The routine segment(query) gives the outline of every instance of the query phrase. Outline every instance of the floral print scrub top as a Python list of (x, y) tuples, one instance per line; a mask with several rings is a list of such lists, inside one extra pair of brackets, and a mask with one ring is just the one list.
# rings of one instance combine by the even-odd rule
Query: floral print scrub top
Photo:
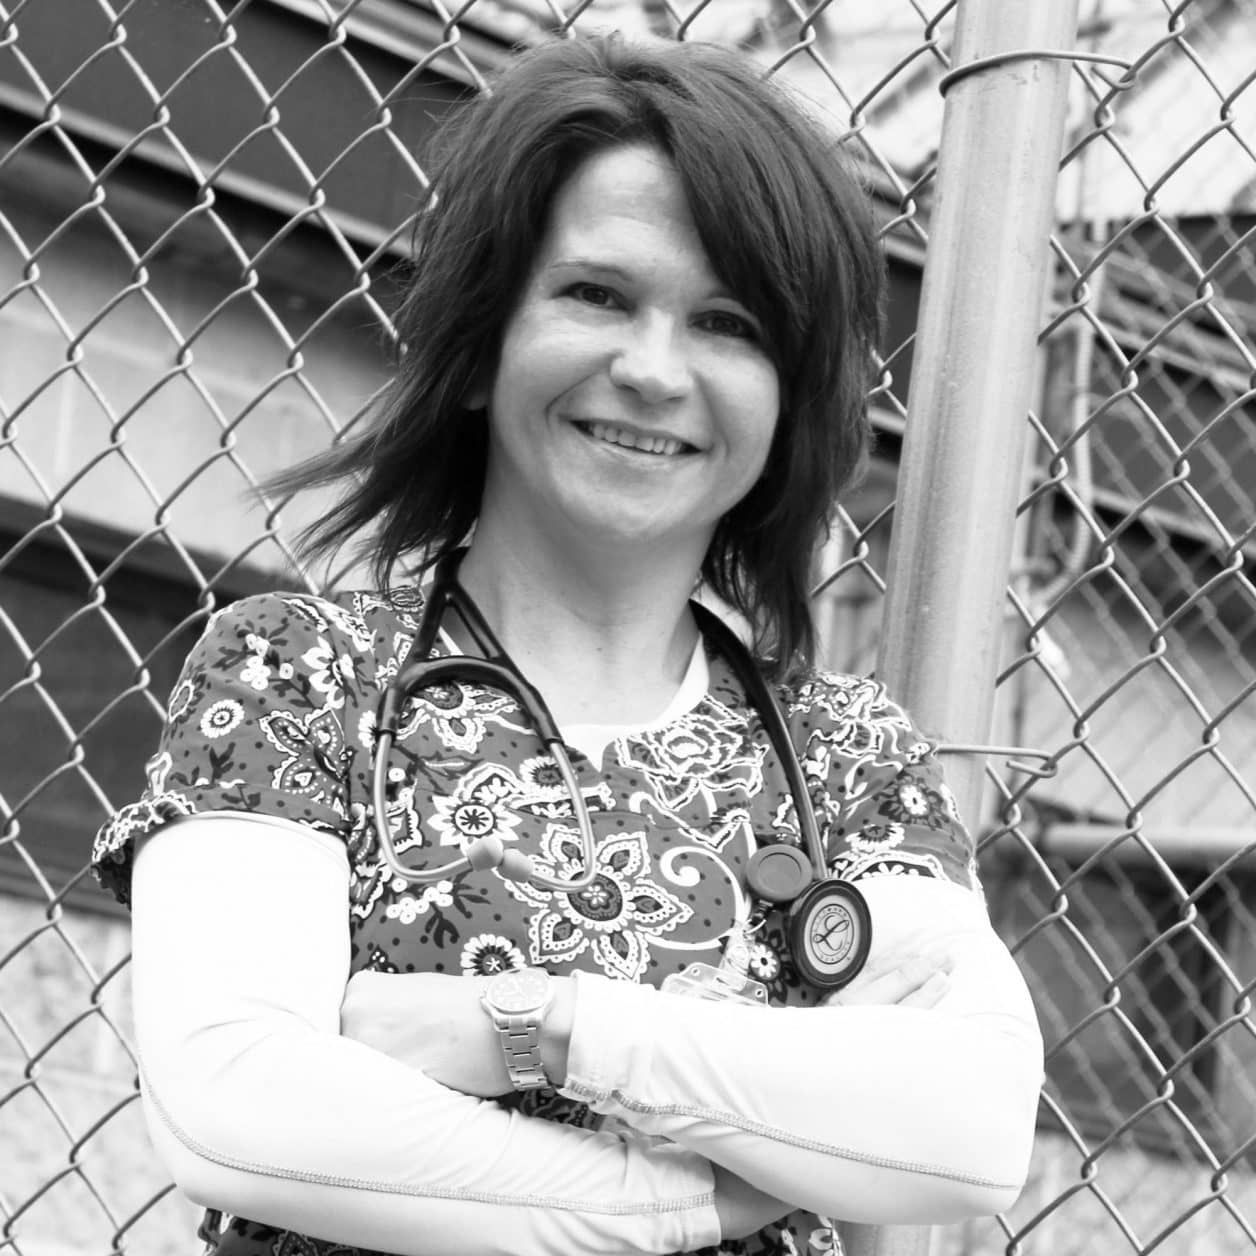
[[(170, 697), (167, 722), (141, 799), (119, 811), (97, 834), (92, 865), (102, 885), (126, 903), (134, 839), (173, 818), (213, 810), (257, 811), (301, 822), (344, 839), (353, 871), (349, 918), (353, 970), (485, 975), (531, 963), (561, 974), (581, 968), (626, 981), (656, 983), (696, 960), (718, 964), (725, 936), (748, 909), (741, 873), (757, 842), (801, 842), (787, 783), (745, 694), (724, 661), (713, 653), (708, 691), (694, 708), (668, 724), (612, 741), (599, 768), (574, 749), (571, 757), (597, 833), (598, 876), (586, 890), (570, 895), (467, 870), (424, 887), (391, 878), (372, 839), (371, 760), (376, 707), (383, 690), (408, 657), (422, 613), (422, 593), (407, 588), (383, 594), (352, 592), (326, 599), (302, 594), (268, 594), (243, 600), (213, 615)], [(931, 744), (872, 680), (816, 673), (803, 684), (777, 690), (808, 779), (833, 870), (851, 880), (877, 875), (936, 876), (976, 889), (972, 841), (958, 820)], [(404, 863), (446, 864), (467, 841), (491, 833), (529, 853), (543, 871), (568, 877), (578, 857), (578, 837), (557, 771), (510, 697), (452, 682), (417, 695), (403, 707), (388, 777), (388, 822)], [(754, 934), (749, 967), (776, 1004), (813, 1005), (821, 996), (794, 971), (779, 910)], [(217, 1256), (356, 1256), (357, 1250), (230, 1217), (213, 1250)], [(719, 1251), (757, 1256), (778, 1252), (832, 1253), (839, 1243), (828, 1221), (797, 1212), (747, 1240), (725, 1242)], [(500, 1101), (558, 1122), (597, 1122), (584, 1106), (545, 1089)]]

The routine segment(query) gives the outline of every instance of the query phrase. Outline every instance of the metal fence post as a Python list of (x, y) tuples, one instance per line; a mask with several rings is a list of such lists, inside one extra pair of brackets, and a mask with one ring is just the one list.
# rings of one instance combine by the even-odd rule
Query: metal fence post
[[(1052, 54), (1074, 48), (1078, 0), (959, 0), (952, 71), (946, 103), (903, 449), (878, 674), (923, 727), (957, 743), (981, 743), (989, 736), (1017, 498), (1020, 484), (1052, 222), (1058, 159), (1062, 146), (1070, 63)], [(843, 1231), (850, 1256), (921, 1256), (929, 1249), (930, 1231), (912, 1228), (849, 1226)], [(975, 821), (980, 812), (983, 761), (959, 755), (946, 764), (962, 813)]]

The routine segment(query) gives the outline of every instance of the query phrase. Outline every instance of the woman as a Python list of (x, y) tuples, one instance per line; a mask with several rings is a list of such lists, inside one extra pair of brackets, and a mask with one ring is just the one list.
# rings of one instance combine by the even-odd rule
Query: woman
[[(556, 43), (529, 53), (455, 122), (418, 231), (418, 272), (400, 317), (406, 352), (390, 397), (369, 434), (287, 477), (289, 487), (343, 481), (352, 487), (310, 540), (320, 552), (369, 530), (380, 593), (249, 598), (217, 614), (184, 668), (146, 794), (101, 830), (95, 864), (104, 885), (133, 903), (136, 1026), (152, 1140), (185, 1193), (228, 1217), (213, 1247), (221, 1256), (376, 1251), (406, 1254), (763, 1251), (834, 1247), (830, 1218), (931, 1223), (1007, 1207), (1024, 1182), (1042, 1048), (1024, 984), (986, 920), (965, 835), (929, 744), (872, 681), (814, 673), (806, 572), (837, 492), (858, 467), (866, 444), (865, 367), (876, 328), (882, 278), (866, 203), (821, 129), (736, 56), (701, 46), (633, 46), (606, 39)], [(782, 764), (730, 663), (737, 651), (700, 624), (690, 598), (699, 580), (745, 619), (803, 765), (831, 871), (858, 885), (871, 915), (871, 947), (861, 972), (834, 995), (814, 983), (787, 935), (788, 915), (750, 875), (756, 850), (803, 846)], [(592, 868), (555, 766), (515, 701), (504, 693), (446, 679), (401, 706), (382, 804), (398, 856), (437, 873), (423, 886), (391, 872), (375, 836), (370, 772), (379, 697), (414, 651), (425, 595), (412, 585), (388, 588), (399, 559), (445, 557), (497, 640), (553, 710), (593, 824)], [(496, 847), (526, 854), (545, 881), (446, 864)], [(473, 611), (441, 613), (432, 654), (475, 653)]]

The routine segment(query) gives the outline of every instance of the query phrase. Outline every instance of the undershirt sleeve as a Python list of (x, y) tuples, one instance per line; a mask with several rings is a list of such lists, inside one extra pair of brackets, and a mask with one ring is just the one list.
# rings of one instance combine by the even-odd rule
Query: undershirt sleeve
[(933, 1009), (879, 1006), (764, 1008), (687, 998), (579, 972), (565, 1093), (645, 1133), (664, 1137), (725, 1166), (764, 1191), (821, 1215), (871, 1223), (942, 1223), (1002, 1211), (1014, 1202), (1027, 1176), (1042, 1069), (1042, 1041), (1021, 972), (990, 925), (980, 895), (937, 877), (882, 875), (859, 882), (873, 916), (872, 949), (858, 984), (918, 955), (951, 962), (949, 991)]
[(529, 1118), (443, 1087), (423, 1074), (339, 1033), (339, 1011), (349, 973), (349, 942), (345, 906), (350, 871), (342, 842), (308, 827), (247, 816), (219, 815), (174, 820), (140, 843), (133, 870), (134, 1003), (145, 1113), (156, 1150), (184, 1193), (196, 1203), (324, 1239), (406, 1256), (554, 1256), (688, 1251), (720, 1241), (710, 1163), (697, 1152)]

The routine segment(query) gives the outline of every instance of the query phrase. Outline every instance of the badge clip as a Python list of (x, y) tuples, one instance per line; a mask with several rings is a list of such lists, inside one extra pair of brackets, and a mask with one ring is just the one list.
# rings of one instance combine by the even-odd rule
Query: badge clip
[(696, 962), (689, 965), (679, 973), (668, 976), (660, 985), (664, 992), (717, 1001), (738, 1002), (754, 1006), (768, 1006), (767, 988), (761, 983), (728, 968), (716, 967), (706, 963)]

